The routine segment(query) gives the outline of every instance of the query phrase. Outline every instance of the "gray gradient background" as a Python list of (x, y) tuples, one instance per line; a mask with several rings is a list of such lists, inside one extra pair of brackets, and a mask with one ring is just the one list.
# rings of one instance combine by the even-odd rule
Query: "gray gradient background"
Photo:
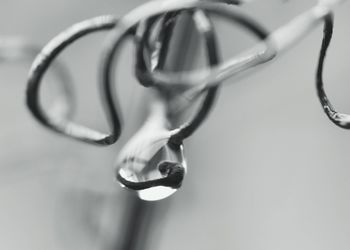
[[(297, 250), (348, 250), (350, 243), (350, 131), (342, 130), (331, 123), (324, 114), (317, 99), (314, 84), (314, 74), (321, 37), (321, 25), (305, 39), (282, 57), (242, 80), (224, 87), (213, 113), (197, 133), (185, 143), (189, 170), (182, 189), (170, 200), (165, 201), (167, 209), (158, 219), (159, 225), (154, 228), (150, 249), (174, 250), (179, 249)], [(131, 45), (123, 55), (124, 62), (120, 71), (118, 90), (121, 94), (125, 125), (125, 132), (117, 146), (102, 148), (82, 144), (53, 134), (39, 126), (28, 114), (24, 105), (24, 86), (29, 64), (0, 65), (2, 90), (0, 94), (1, 129), (0, 217), (0, 249), (52, 250), (57, 249), (107, 249), (122, 227), (119, 223), (126, 194), (113, 179), (113, 161), (121, 146), (139, 125), (139, 114), (144, 117), (145, 109), (140, 107), (143, 89), (137, 85), (131, 76), (132, 70)], [(43, 45), (59, 32), (75, 22), (102, 14), (123, 15), (143, 1), (104, 1), (82, 0), (68, 1), (28, 0), (18, 1), (2, 0), (0, 11), (0, 35), (22, 36)], [(99, 104), (96, 83), (98, 55), (105, 34), (100, 33), (77, 43), (59, 57), (73, 70), (79, 99), (78, 120), (101, 129), (106, 128)], [(348, 3), (337, 9), (335, 32), (326, 66), (326, 87), (335, 106), (341, 111), (350, 112), (349, 58), (350, 52), (350, 33), (348, 29), (350, 5)], [(270, 29), (276, 28), (312, 5), (316, 1), (265, 1), (261, 0), (242, 7)], [(227, 25), (222, 25), (220, 35), (226, 52), (235, 40)]]

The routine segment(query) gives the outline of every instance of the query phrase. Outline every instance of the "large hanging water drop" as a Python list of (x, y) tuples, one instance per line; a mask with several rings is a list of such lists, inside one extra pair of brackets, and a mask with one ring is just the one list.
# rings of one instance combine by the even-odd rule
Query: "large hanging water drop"
[(183, 145), (170, 142), (170, 138), (173, 133), (173, 131), (167, 129), (167, 121), (165, 117), (161, 106), (154, 106), (151, 115), (140, 130), (135, 134), (120, 153), (117, 163), (117, 178), (121, 185), (132, 190), (136, 191), (141, 199), (151, 201), (163, 199), (175, 193), (182, 183), (186, 170), (186, 163), (183, 152)]

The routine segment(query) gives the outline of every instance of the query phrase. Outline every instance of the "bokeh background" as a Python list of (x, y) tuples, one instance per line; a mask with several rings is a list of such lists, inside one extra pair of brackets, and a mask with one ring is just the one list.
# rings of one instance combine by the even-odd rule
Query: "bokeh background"
[[(144, 245), (151, 249), (173, 250), (177, 249), (304, 250), (347, 250), (350, 243), (350, 153), (350, 132), (337, 127), (330, 122), (323, 112), (316, 96), (314, 76), (322, 32), (321, 25), (281, 57), (247, 77), (236, 82), (228, 80), (222, 89), (215, 108), (207, 121), (185, 144), (189, 169), (182, 188), (173, 197), (157, 203), (149, 240)], [(124, 133), (117, 145), (103, 148), (83, 144), (52, 133), (41, 127), (29, 114), (24, 103), (25, 84), (30, 62), (10, 63), (2, 62), (0, 66), (1, 77), (0, 106), (1, 117), (0, 148), (0, 248), (9, 250), (112, 249), (124, 228), (122, 220), (129, 192), (122, 189), (114, 179), (113, 163), (121, 147), (139, 126), (146, 114), (147, 91), (139, 86), (132, 76), (133, 50), (130, 44), (122, 55), (122, 66), (118, 73), (118, 85), (124, 116)], [(144, 2), (134, 0), (100, 1), (92, 0), (58, 1), (36, 0), (17, 1), (1, 0), (0, 36), (22, 37), (43, 45), (58, 33), (78, 21), (103, 14), (122, 15)], [(96, 82), (101, 44), (107, 33), (101, 32), (75, 43), (58, 58), (71, 69), (77, 95), (77, 120), (100, 129), (106, 129)], [(331, 45), (325, 71), (326, 88), (333, 103), (341, 111), (350, 113), (350, 91), (348, 66), (350, 53), (349, 2), (336, 10), (334, 39)], [(241, 7), (269, 29), (273, 30), (308, 8), (317, 1), (295, 1), (259, 0)], [(223, 54), (227, 56), (242, 45), (229, 24), (219, 19), (218, 30)], [(48, 76), (47, 81), (51, 82), (53, 94), (58, 81)]]

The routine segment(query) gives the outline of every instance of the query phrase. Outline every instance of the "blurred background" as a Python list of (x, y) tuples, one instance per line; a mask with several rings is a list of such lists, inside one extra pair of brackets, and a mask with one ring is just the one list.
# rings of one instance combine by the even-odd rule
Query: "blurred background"
[[(184, 143), (188, 164), (188, 173), (180, 190), (170, 198), (153, 204), (152, 221), (147, 233), (148, 241), (141, 244), (147, 249), (174, 249), (305, 250), (348, 249), (350, 242), (350, 153), (350, 132), (339, 128), (329, 121), (321, 108), (316, 95), (314, 77), (322, 33), (321, 25), (280, 58), (262, 67), (248, 77), (236, 82), (230, 81), (221, 90), (217, 103), (208, 119), (194, 135)], [(115, 249), (125, 230), (124, 218), (130, 193), (120, 187), (114, 179), (114, 162), (119, 150), (137, 129), (146, 115), (147, 91), (138, 85), (132, 75), (133, 51), (130, 44), (122, 55), (122, 65), (118, 72), (118, 89), (124, 117), (124, 129), (122, 137), (115, 146), (95, 147), (64, 138), (43, 128), (30, 115), (25, 106), (24, 99), (26, 79), (31, 60), (15, 63), (1, 62), (0, 67), (2, 90), (0, 94), (1, 129), (0, 134), (0, 248), (10, 250)], [(22, 37), (43, 46), (59, 32), (79, 21), (103, 14), (123, 15), (144, 2), (137, 0), (124, 1), (68, 0), (55, 1), (35, 0), (17, 1), (1, 0), (0, 23), (1, 36)], [(102, 42), (108, 33), (101, 32), (79, 40), (58, 57), (71, 71), (77, 94), (77, 120), (99, 129), (107, 129), (97, 87), (98, 65)], [(350, 5), (346, 3), (336, 11), (334, 38), (330, 48), (325, 70), (325, 82), (329, 97), (340, 112), (350, 112), (348, 58), (350, 54), (350, 33), (348, 29)], [(272, 31), (312, 5), (317, 1), (296, 1), (260, 0), (241, 7)], [(235, 36), (231, 25), (224, 20), (216, 20), (223, 57), (228, 57), (245, 43)], [(48, 92), (54, 93), (57, 80), (49, 75), (45, 78), (53, 87)]]

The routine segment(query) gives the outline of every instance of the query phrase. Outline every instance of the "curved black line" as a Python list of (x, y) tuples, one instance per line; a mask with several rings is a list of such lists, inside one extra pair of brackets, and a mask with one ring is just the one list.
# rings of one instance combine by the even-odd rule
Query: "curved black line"
[(317, 94), (323, 109), (326, 114), (331, 121), (338, 126), (345, 129), (350, 129), (350, 115), (337, 112), (329, 100), (324, 89), (323, 73), (324, 67), (324, 63), (326, 56), (333, 34), (334, 18), (332, 14), (325, 16), (324, 21), (323, 39), (320, 51), (316, 74), (316, 84)]
[(26, 95), (27, 106), (36, 119), (43, 125), (56, 132), (60, 133), (78, 140), (99, 145), (109, 145), (115, 142), (119, 137), (121, 129), (121, 122), (117, 108), (116, 102), (113, 102), (113, 112), (108, 112), (109, 124), (112, 130), (111, 134), (105, 134), (74, 123), (69, 120), (51, 116), (46, 113), (40, 104), (39, 95), (42, 78), (55, 58), (69, 45), (88, 34), (95, 32), (112, 29), (115, 25), (117, 21), (114, 17), (106, 16), (100, 16), (102, 17), (93, 18), (79, 23), (69, 28), (51, 40), (51, 42), (47, 44), (36, 58), (29, 73)]
[(166, 177), (152, 180), (148, 181), (144, 181), (138, 182), (130, 181), (121, 176), (119, 172), (118, 172), (117, 176), (117, 180), (123, 185), (128, 188), (134, 190), (143, 190), (158, 186), (162, 186), (171, 188), (176, 189), (180, 187), (185, 174), (185, 170), (183, 166), (182, 165), (178, 163), (168, 162), (162, 162), (158, 167), (160, 172), (167, 175)]

